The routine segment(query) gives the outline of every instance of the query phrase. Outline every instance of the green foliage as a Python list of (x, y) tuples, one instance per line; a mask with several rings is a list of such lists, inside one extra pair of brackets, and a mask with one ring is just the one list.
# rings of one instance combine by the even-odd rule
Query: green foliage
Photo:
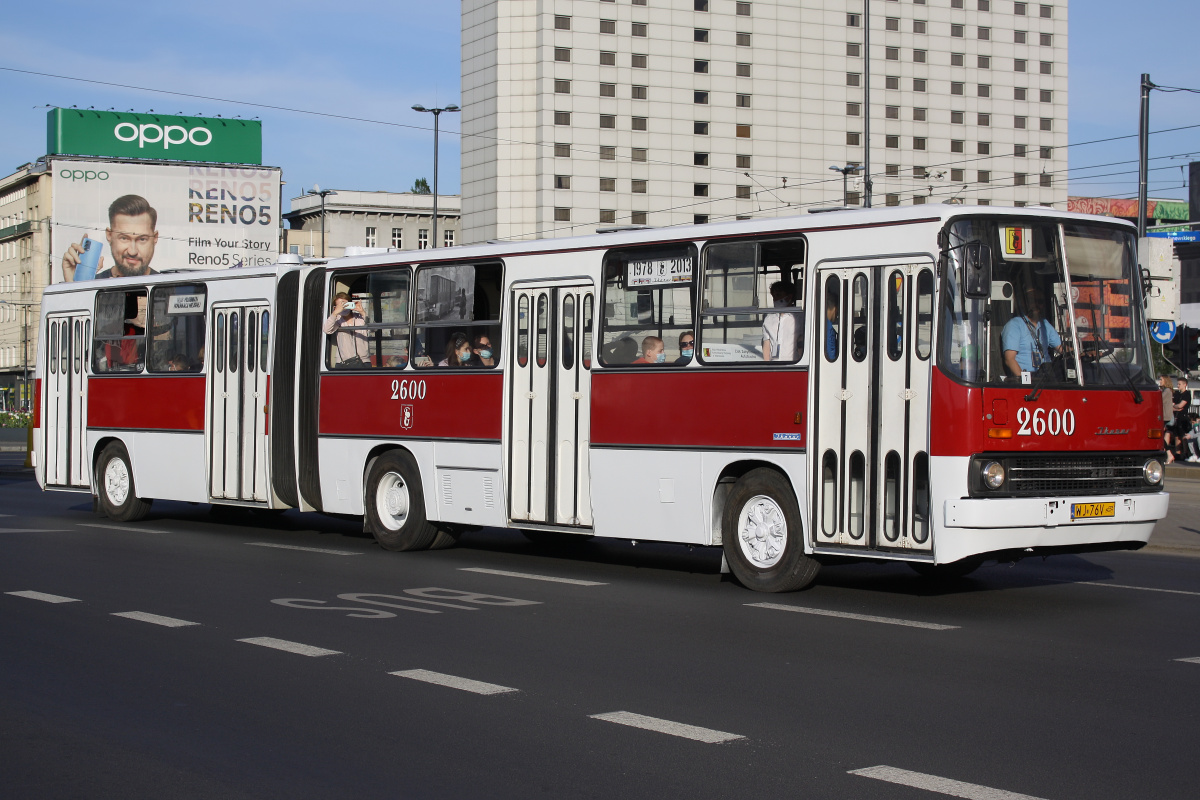
[(0, 428), (24, 428), (29, 425), (32, 417), (29, 413), (16, 413), (0, 412)]
[(429, 185), (427, 181), (424, 177), (416, 178), (410, 191), (415, 194), (423, 194), (427, 195), (432, 193)]

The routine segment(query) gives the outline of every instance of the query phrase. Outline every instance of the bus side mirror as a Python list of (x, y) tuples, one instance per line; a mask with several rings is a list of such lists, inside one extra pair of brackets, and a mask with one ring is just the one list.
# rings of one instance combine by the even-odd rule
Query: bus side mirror
[(963, 245), (963, 260), (965, 280), (965, 293), (967, 297), (978, 299), (990, 299), (991, 291), (992, 259), (990, 247), (977, 241)]

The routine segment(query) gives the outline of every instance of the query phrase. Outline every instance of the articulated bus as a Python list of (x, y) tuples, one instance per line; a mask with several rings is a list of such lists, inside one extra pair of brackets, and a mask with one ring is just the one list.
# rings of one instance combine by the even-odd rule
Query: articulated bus
[(45, 294), (37, 360), (36, 473), (43, 488), (91, 493), (115, 521), (140, 518), (155, 499), (360, 516), (383, 549), (414, 550), (450, 546), (463, 531), (488, 526), (520, 529), (538, 541), (591, 536), (721, 547), (730, 572), (749, 589), (787, 592), (809, 584), (823, 560), (903, 560), (923, 574), (964, 575), (988, 558), (1142, 547), (1166, 510), (1161, 413), (1143, 311), (1144, 293), (1132, 226), (1109, 219), (1037, 209), (937, 205), (605, 233), (583, 237), (393, 253), (226, 271), (181, 272), (52, 286)]

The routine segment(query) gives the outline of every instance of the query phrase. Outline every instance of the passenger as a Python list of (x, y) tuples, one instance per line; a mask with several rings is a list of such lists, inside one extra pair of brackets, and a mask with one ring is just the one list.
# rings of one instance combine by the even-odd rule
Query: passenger
[(168, 371), (177, 372), (187, 372), (192, 370), (190, 362), (184, 355), (177, 353), (169, 359), (167, 367)]
[(494, 352), (491, 345), (490, 338), (485, 334), (476, 336), (472, 344), (472, 351), (473, 357), (469, 366), (480, 367), (493, 367), (495, 364)]
[(1023, 313), (1010, 319), (1002, 329), (1001, 335), (1004, 363), (1010, 375), (1019, 377), (1025, 372), (1034, 372), (1051, 359), (1051, 354), (1061, 352), (1062, 340), (1058, 333), (1045, 317), (1045, 300), (1035, 286), (1027, 286), (1024, 293)]
[(359, 367), (367, 365), (369, 357), (369, 333), (364, 330), (352, 330), (366, 325), (366, 320), (359, 310), (357, 303), (352, 302), (347, 292), (338, 292), (334, 299), (334, 309), (323, 325), (323, 332), (329, 335), (336, 334), (337, 359), (334, 364), (335, 367)]
[(680, 355), (674, 363), (680, 365), (684, 365), (690, 363), (694, 356), (695, 342), (694, 332), (689, 330), (682, 333), (679, 338)]
[(451, 336), (446, 349), (446, 357), (437, 366), (459, 368), (469, 366), (473, 358), (470, 339), (463, 333), (457, 332)]
[(665, 363), (665, 344), (661, 338), (654, 336), (646, 336), (642, 342), (642, 356), (632, 362), (634, 364), (658, 364)]
[[(794, 361), (796, 357), (796, 322), (795, 315), (790, 313), (772, 313), (765, 316), (762, 328), (763, 343), (762, 348), (764, 361)], [(776, 281), (769, 287), (774, 308), (792, 308), (795, 303), (794, 289), (792, 284), (782, 281)]]
[(837, 359), (838, 355), (838, 339), (837, 320), (839, 309), (836, 302), (828, 302), (826, 306), (826, 321), (824, 341), (825, 355), (828, 360), (833, 361)]

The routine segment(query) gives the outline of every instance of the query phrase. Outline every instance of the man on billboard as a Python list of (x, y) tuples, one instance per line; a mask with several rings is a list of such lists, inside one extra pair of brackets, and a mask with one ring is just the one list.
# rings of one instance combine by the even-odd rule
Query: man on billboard
[[(142, 276), (155, 273), (150, 267), (158, 240), (157, 213), (145, 198), (133, 193), (117, 198), (108, 209), (109, 224), (106, 230), (106, 239), (114, 260), (110, 269), (104, 269), (105, 256), (100, 255), (95, 278)], [(64, 255), (62, 264), (63, 276), (66, 281), (73, 281), (87, 246), (87, 236), (79, 243), (72, 243)]]

